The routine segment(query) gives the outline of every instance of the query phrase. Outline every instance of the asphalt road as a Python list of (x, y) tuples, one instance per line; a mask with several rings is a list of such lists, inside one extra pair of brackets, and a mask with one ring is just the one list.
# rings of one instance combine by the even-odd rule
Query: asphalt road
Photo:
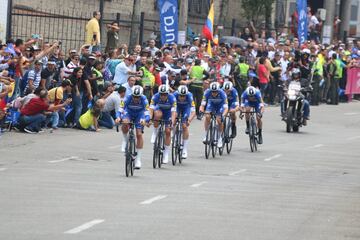
[(166, 165), (161, 169), (152, 169), (152, 147), (149, 141), (151, 130), (145, 130), (146, 145), (143, 156), (143, 168), (135, 173), (134, 177), (126, 178), (124, 171), (124, 157), (120, 152), (121, 134), (107, 130), (97, 133), (63, 129), (36, 135), (17, 133), (5, 133), (0, 139), (0, 240), (31, 240), (82, 239), (86, 240), (125, 239), (220, 240), (224, 239), (261, 240), (325, 240), (360, 239), (360, 101), (336, 106), (312, 107), (311, 120), (308, 126), (300, 129), (300, 133), (285, 133), (285, 123), (280, 121), (278, 108), (268, 108), (264, 116), (264, 143), (256, 153), (251, 153), (247, 137), (244, 133), (244, 122), (240, 122), (239, 133), (231, 155), (206, 160), (204, 154), (202, 122), (196, 120), (192, 126), (189, 156), (181, 166)]

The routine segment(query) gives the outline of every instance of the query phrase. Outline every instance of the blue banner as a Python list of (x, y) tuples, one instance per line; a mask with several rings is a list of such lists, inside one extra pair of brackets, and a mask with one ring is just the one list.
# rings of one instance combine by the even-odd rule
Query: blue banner
[(308, 22), (307, 13), (307, 0), (297, 0), (298, 21), (298, 35), (299, 43), (300, 45), (304, 43), (307, 39)]
[(158, 0), (158, 9), (160, 13), (160, 20), (161, 36), (161, 40), (162, 44), (169, 43), (167, 44), (173, 43), (177, 43), (178, 37), (178, 0)]

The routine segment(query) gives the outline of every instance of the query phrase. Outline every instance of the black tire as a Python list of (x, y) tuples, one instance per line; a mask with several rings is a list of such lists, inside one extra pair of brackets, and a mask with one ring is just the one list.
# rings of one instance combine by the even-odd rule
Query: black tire
[(125, 163), (125, 169), (126, 177), (130, 177), (129, 176), (131, 173), (131, 154), (130, 149), (129, 142), (128, 140), (126, 147), (125, 158), (126, 156)]
[(215, 158), (216, 156), (217, 148), (217, 144), (215, 144), (215, 140), (217, 136), (217, 132), (218, 132), (215, 126), (215, 124), (212, 124), (211, 131), (211, 147), (212, 157)]
[(293, 127), (293, 132), (298, 132), (299, 130), (299, 126), (295, 125)]
[(258, 142), (257, 135), (257, 130), (256, 121), (253, 117), (252, 119), (252, 127), (253, 135), (252, 133), (253, 137), (253, 142), (254, 150), (257, 151), (257, 140)]
[(177, 161), (178, 153), (178, 134), (177, 127), (174, 129), (176, 129), (174, 135), (173, 133), (172, 142), (172, 163), (175, 167)]
[(211, 131), (210, 127), (207, 131), (206, 136), (205, 151), (205, 155), (206, 159), (208, 159), (210, 154), (211, 146), (212, 142), (211, 144)]
[(156, 168), (158, 164), (157, 162), (159, 158), (160, 152), (160, 150), (158, 144), (159, 140), (158, 142), (158, 136), (156, 136), (156, 139), (154, 144), (153, 153), (153, 166), (154, 170)]
[(289, 106), (288, 110), (287, 108), (286, 117), (287, 115), (286, 124), (286, 132), (290, 133), (292, 128), (293, 122), (293, 107), (291, 106)]
[(182, 162), (182, 157), (184, 144), (183, 141), (183, 136), (182, 131), (179, 130), (178, 133), (178, 160), (180, 165)]
[(135, 145), (135, 139), (132, 139), (131, 144), (131, 148), (130, 146), (131, 152), (131, 164), (130, 162), (131, 176), (135, 175), (134, 174), (134, 170), (135, 166), (134, 167), (135, 161), (134, 163), (134, 158), (136, 154)]
[(163, 159), (164, 151), (164, 142), (163, 131), (160, 130), (158, 133), (158, 137), (159, 141), (158, 143), (159, 149), (158, 163), (158, 168), (161, 168), (162, 163)]
[(225, 138), (226, 144), (226, 149), (228, 154), (230, 154), (230, 153), (232, 149), (233, 139), (230, 137), (232, 133), (231, 126), (229, 123), (231, 122), (229, 121), (226, 125), (225, 133), (226, 139)]

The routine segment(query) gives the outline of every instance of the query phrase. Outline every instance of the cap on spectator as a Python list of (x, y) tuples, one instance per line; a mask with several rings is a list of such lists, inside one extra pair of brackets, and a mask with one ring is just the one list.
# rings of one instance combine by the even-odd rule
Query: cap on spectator
[(198, 41), (199, 40), (199, 36), (198, 38), (197, 36), (193, 38), (193, 41)]
[(152, 65), (153, 64), (153, 60), (149, 59), (147, 59), (146, 62), (147, 65)]
[(210, 56), (207, 52), (206, 54), (205, 52), (204, 57), (209, 58)]
[(33, 63), (36, 65), (42, 64), (41, 65), (44, 63), (40, 60), (37, 60)]
[(69, 51), (71, 52), (70, 53), (74, 54), (77, 53), (77, 50), (73, 49)]
[(37, 51), (42, 50), (36, 45), (35, 45), (31, 48), (35, 51)]
[(89, 55), (88, 59), (95, 60), (96, 60), (96, 57), (93, 55)]
[(50, 65), (56, 65), (56, 62), (54, 61), (48, 61), (47, 64)]
[(187, 40), (185, 43), (185, 46), (189, 46), (190, 44), (189, 40), (188, 42)]
[(158, 72), (161, 72), (161, 68), (160, 67), (156, 67), (154, 70)]
[(186, 63), (191, 64), (193, 63), (193, 59), (191, 58), (187, 58), (186, 61)]
[(191, 53), (192, 52), (194, 52), (198, 51), (198, 48), (194, 46), (190, 48)]

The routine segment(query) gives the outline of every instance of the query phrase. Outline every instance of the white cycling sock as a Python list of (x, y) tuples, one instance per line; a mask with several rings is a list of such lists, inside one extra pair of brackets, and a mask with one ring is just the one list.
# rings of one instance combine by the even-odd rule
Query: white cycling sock
[(138, 159), (140, 159), (142, 154), (142, 149), (140, 149), (136, 148), (137, 156)]
[(164, 155), (168, 155), (169, 153), (170, 146), (165, 145), (164, 154)]
[(128, 133), (124, 134), (123, 132), (123, 141), (126, 142), (127, 142), (128, 138)]
[(183, 146), (186, 151), (187, 149), (188, 143), (188, 139), (183, 141), (184, 145), (185, 146)]

